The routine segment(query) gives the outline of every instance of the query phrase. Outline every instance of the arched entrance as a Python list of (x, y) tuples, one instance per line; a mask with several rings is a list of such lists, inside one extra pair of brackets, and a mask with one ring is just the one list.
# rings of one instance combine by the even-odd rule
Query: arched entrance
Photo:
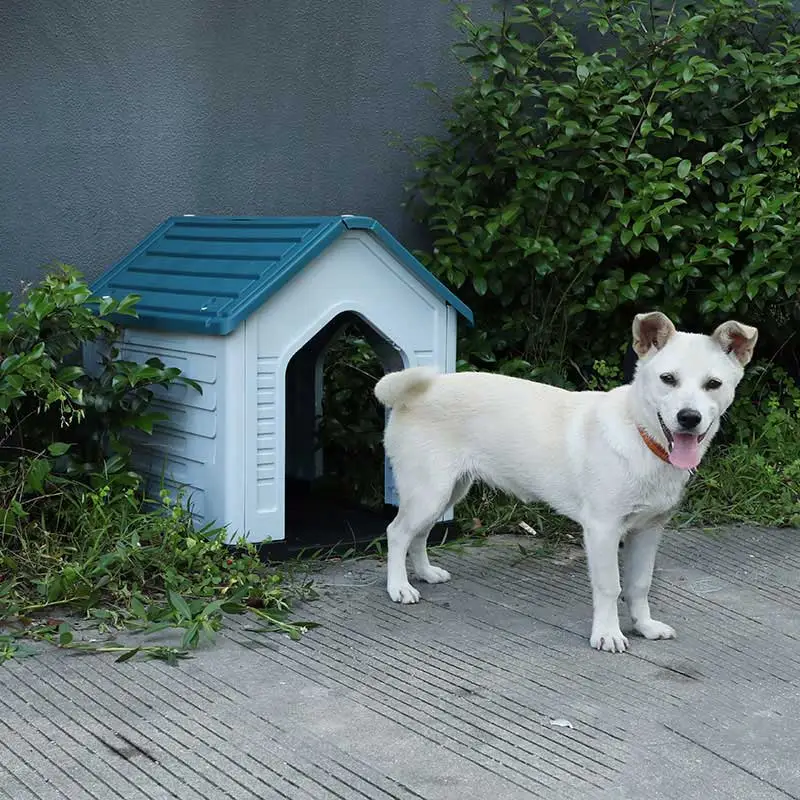
[(291, 357), (286, 370), (286, 490), (286, 544), (291, 549), (316, 548), (348, 543), (363, 544), (383, 535), (386, 524), (394, 512), (386, 503), (392, 500), (391, 474), (385, 459), (382, 443), (384, 412), (372, 395), (374, 384), (381, 375), (405, 367), (402, 353), (361, 316), (353, 312), (345, 312), (336, 316)]

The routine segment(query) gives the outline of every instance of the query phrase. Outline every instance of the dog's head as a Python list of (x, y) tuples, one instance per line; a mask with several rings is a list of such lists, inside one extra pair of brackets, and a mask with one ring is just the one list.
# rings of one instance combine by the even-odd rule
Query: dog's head
[(758, 333), (756, 328), (733, 321), (724, 322), (709, 336), (676, 331), (672, 321), (659, 311), (635, 316), (633, 327), (633, 345), (639, 359), (634, 380), (634, 390), (637, 401), (637, 412), (649, 433), (665, 444), (671, 463), (678, 468), (691, 469), (698, 465), (708, 443), (718, 429), (720, 418), (732, 403), (736, 388), (744, 373), (744, 366), (751, 360)]

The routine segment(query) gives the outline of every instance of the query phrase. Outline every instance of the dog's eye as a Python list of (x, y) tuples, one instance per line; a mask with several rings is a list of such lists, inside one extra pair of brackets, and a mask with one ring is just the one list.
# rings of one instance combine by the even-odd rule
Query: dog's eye
[(669, 386), (673, 386), (677, 385), (677, 379), (675, 375), (671, 373), (665, 373), (660, 375), (660, 378), (663, 383)]
[(707, 381), (703, 387), (707, 390), (715, 390), (721, 387), (722, 383), (719, 379), (713, 378)]

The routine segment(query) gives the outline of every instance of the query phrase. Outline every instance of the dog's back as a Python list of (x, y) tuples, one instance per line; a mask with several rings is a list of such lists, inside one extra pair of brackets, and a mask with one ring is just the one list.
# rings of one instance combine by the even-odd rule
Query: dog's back
[(603, 392), (572, 392), (544, 384), (492, 373), (470, 372), (441, 375), (428, 368), (416, 368), (385, 376), (376, 387), (376, 397), (393, 410), (385, 435), (386, 451), (392, 463), (399, 492), (421, 492), (421, 482), (436, 481), (439, 476), (447, 476), (448, 483), (458, 479), (479, 480), (529, 501), (544, 496), (562, 512), (575, 516), (577, 470), (585, 459), (581, 454), (595, 426), (588, 423), (597, 404), (605, 405)]

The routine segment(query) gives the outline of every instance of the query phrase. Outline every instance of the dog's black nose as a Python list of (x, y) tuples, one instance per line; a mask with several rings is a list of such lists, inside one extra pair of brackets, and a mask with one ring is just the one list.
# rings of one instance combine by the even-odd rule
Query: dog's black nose
[(681, 427), (687, 430), (690, 430), (696, 427), (700, 422), (703, 416), (697, 411), (690, 408), (683, 408), (677, 414), (677, 420)]

